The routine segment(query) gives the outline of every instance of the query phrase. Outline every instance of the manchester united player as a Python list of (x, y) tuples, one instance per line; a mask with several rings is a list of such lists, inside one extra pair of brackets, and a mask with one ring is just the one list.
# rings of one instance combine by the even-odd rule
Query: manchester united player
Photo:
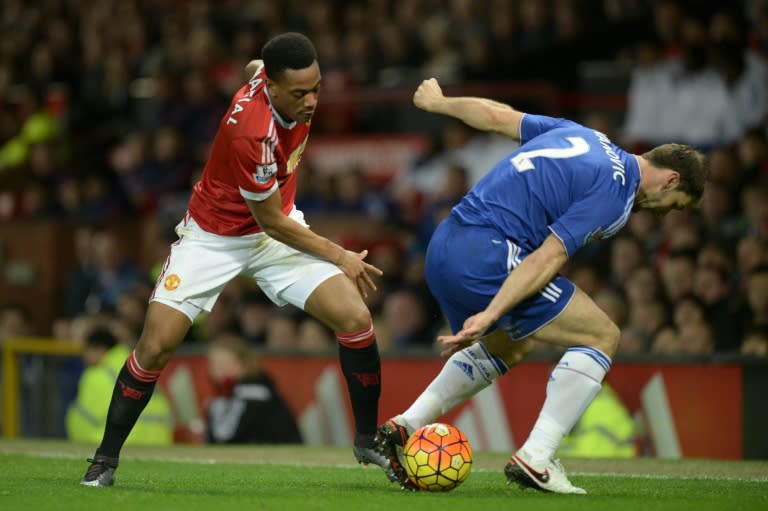
[(97, 487), (112, 486), (121, 447), (148, 401), (161, 372), (200, 311), (210, 311), (225, 285), (238, 275), (250, 276), (276, 305), (294, 304), (335, 330), (341, 366), (346, 379), (356, 425), (354, 455), (359, 462), (380, 465), (392, 480), (396, 479), (387, 459), (374, 449), (380, 391), (380, 362), (371, 316), (362, 298), (376, 287), (371, 277), (381, 275), (381, 270), (363, 261), (368, 251), (352, 252), (311, 231), (294, 205), (298, 165), (307, 141), (311, 120), (317, 105), (321, 76), (314, 47), (310, 40), (298, 33), (286, 33), (269, 40), (262, 49), (262, 60), (253, 61), (245, 68), (250, 81), (238, 91), (222, 119), (201, 179), (194, 187), (187, 214), (176, 228), (179, 239), (173, 244), (150, 301), (142, 335), (118, 376), (110, 405), (104, 436), (80, 484)]

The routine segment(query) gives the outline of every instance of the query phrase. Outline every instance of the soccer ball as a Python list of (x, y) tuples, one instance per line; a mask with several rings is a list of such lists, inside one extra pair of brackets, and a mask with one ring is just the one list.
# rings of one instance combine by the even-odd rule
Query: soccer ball
[(455, 488), (465, 480), (469, 474), (472, 464), (472, 454), (471, 447), (464, 433), (454, 426), (441, 423), (435, 423), (424, 426), (413, 433), (406, 442), (403, 451), (403, 460), (407, 474), (415, 486), (422, 490), (431, 491), (449, 491)]

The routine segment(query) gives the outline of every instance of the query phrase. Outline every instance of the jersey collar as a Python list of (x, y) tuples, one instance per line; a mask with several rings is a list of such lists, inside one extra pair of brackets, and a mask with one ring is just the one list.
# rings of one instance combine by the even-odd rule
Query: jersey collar
[(279, 123), (282, 128), (287, 129), (291, 129), (297, 124), (296, 121), (286, 121), (278, 112), (273, 106), (268, 92), (266, 86), (263, 90), (266, 97), (268, 101), (271, 112), (274, 119)]

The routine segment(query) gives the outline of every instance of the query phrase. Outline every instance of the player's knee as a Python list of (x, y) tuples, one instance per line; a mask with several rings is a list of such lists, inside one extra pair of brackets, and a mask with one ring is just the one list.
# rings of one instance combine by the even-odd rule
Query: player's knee
[(136, 354), (137, 360), (142, 367), (147, 370), (159, 370), (165, 367), (165, 366), (172, 356), (175, 348), (168, 343), (157, 338), (147, 337), (143, 337), (136, 346)]
[(165, 366), (172, 356), (177, 346), (183, 339), (178, 339), (178, 333), (171, 329), (163, 328), (162, 326), (154, 327), (149, 323), (145, 328), (139, 341), (136, 346), (136, 356), (139, 363), (144, 369), (151, 370), (160, 370)]
[(603, 329), (603, 331), (599, 337), (598, 342), (595, 346), (608, 356), (613, 357), (617, 350), (621, 335), (621, 332), (618, 326), (612, 322), (607, 322)]
[(509, 369), (513, 367), (525, 359), (529, 353), (533, 350), (533, 341), (530, 339), (525, 339), (523, 340), (509, 343), (509, 347), (501, 353), (501, 357)]
[(369, 328), (372, 323), (371, 312), (364, 306), (349, 309), (342, 318), (338, 318), (334, 327), (334, 330), (341, 333), (356, 332)]
[(533, 351), (534, 345), (533, 341), (529, 338), (519, 342), (519, 349), (516, 350), (513, 355), (512, 360), (508, 361), (507, 364), (510, 368), (511, 367), (521, 362)]

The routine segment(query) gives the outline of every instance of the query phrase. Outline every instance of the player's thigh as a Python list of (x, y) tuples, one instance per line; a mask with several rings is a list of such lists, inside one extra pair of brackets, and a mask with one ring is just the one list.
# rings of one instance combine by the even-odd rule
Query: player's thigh
[(325, 324), (336, 332), (353, 332), (369, 327), (371, 320), (370, 313), (353, 281), (343, 273), (339, 273), (328, 278), (318, 285), (311, 293), (304, 306), (305, 311)]
[(201, 230), (191, 218), (185, 227), (187, 234), (183, 235), (177, 242), (173, 243), (150, 299), (162, 302), (184, 313), (193, 321), (199, 312), (211, 310), (226, 284), (242, 272), (251, 259), (252, 241), (244, 238), (216, 236)]
[(588, 295), (576, 287), (573, 297), (568, 304), (557, 317), (528, 337), (533, 340), (566, 347), (583, 345), (596, 347), (608, 355), (613, 356), (619, 343), (620, 331), (610, 318), (600, 309)]
[(370, 314), (355, 284), (335, 265), (273, 240), (261, 253), (248, 270), (264, 293), (277, 305), (281, 306), (289, 303), (303, 310), (337, 332), (351, 332), (368, 328), (371, 321)]

